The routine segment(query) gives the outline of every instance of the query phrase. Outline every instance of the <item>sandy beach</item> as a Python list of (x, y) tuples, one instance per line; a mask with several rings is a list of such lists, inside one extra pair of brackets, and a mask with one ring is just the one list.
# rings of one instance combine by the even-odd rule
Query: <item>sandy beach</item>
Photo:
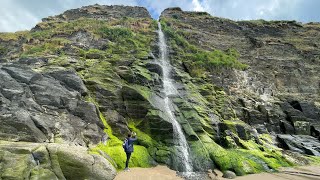
[(165, 166), (157, 166), (153, 168), (131, 168), (129, 172), (122, 171), (116, 176), (115, 180), (181, 180), (183, 179), (177, 176), (175, 171), (172, 170)]
[[(266, 173), (254, 174), (243, 176), (236, 177), (235, 180), (293, 180), (320, 180), (320, 166), (303, 166), (299, 167), (280, 168), (278, 173)], [(125, 172), (123, 171), (119, 172), (115, 179), (116, 180), (182, 180), (182, 178), (177, 176), (175, 171), (172, 170), (165, 166), (159, 166), (152, 168), (131, 168), (129, 172)], [(215, 170), (216, 175), (212, 173), (209, 173), (208, 178), (213, 179), (222, 180), (226, 179), (222, 177), (222, 172)]]

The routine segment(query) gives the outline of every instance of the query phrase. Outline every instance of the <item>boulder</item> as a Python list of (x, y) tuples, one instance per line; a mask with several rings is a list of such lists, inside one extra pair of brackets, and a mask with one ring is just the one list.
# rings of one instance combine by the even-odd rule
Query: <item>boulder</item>
[(21, 180), (25, 179), (29, 180), (46, 179), (93, 179), (102, 180), (115, 179), (116, 171), (112, 165), (105, 159), (102, 156), (89, 154), (87, 149), (83, 147), (58, 144), (32, 143), (0, 141), (0, 161), (2, 162), (0, 168), (0, 179), (14, 179)]
[(222, 178), (223, 176), (223, 178), (232, 179), (236, 178), (236, 174), (234, 172), (230, 171), (224, 171), (223, 174)]

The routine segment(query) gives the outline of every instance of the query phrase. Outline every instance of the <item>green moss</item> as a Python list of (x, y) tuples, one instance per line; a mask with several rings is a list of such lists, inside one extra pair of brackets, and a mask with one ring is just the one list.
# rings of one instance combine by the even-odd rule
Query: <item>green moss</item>
[(256, 144), (253, 140), (245, 141), (240, 140), (249, 148), (245, 149), (225, 149), (218, 145), (205, 135), (199, 137), (204, 142), (204, 146), (207, 150), (211, 158), (216, 166), (222, 171), (229, 170), (234, 171), (238, 175), (242, 175), (267, 171), (270, 169), (276, 169), (283, 166), (292, 166), (293, 164), (286, 159), (278, 148), (271, 146), (263, 151), (259, 148), (265, 146), (264, 144), (263, 146)]
[(63, 55), (56, 58), (52, 59), (49, 60), (49, 65), (52, 66), (60, 66), (64, 67), (69, 65), (68, 58), (67, 56), (63, 56)]
[(105, 127), (104, 132), (108, 134), (109, 138), (107, 141), (106, 147), (107, 145), (107, 147), (114, 146), (120, 146), (120, 144), (122, 148), (122, 141), (115, 136), (114, 136), (112, 132), (112, 128), (110, 126), (107, 122), (102, 113), (100, 111), (99, 113), (100, 119), (101, 119)]
[(136, 85), (137, 84), (130, 86), (132, 87), (140, 93), (138, 94), (140, 94), (147, 100), (149, 100), (151, 96), (152, 92), (151, 91), (148, 87), (144, 86)]
[(138, 65), (134, 65), (136, 66), (133, 66), (134, 72), (139, 75), (143, 77), (148, 81), (152, 81), (152, 77), (150, 73), (150, 71), (145, 68), (142, 67)]
[(18, 154), (14, 154), (10, 152), (4, 151), (0, 151), (0, 155), (4, 156), (4, 158), (1, 158), (2, 169), (1, 174), (1, 178), (6, 179), (26, 179), (30, 176), (29, 175), (28, 169), (30, 169), (32, 165), (30, 161), (30, 155), (26, 153)]
[(272, 139), (270, 135), (271, 134), (259, 134), (259, 139), (266, 143), (272, 144)]
[[(105, 131), (109, 136), (109, 138), (106, 144), (107, 145), (101, 144), (100, 144), (95, 148), (90, 151), (95, 152), (99, 150), (101, 150), (108, 154), (114, 161), (116, 163), (116, 167), (119, 171), (125, 167), (126, 155), (122, 146), (123, 142), (113, 135), (111, 127), (108, 125), (105, 119), (100, 112), (100, 116), (106, 128)], [(137, 133), (139, 137), (139, 142), (145, 146), (136, 145), (134, 145), (134, 151), (132, 155), (129, 163), (131, 168), (132, 167), (151, 167), (153, 160), (149, 154), (147, 148), (143, 147), (146, 146), (150, 146), (151, 147), (153, 143), (151, 138), (149, 136), (142, 132), (132, 126), (131, 125), (132, 130), (136, 132), (138, 132)]]
[[(109, 139), (107, 140), (106, 144), (100, 144), (91, 150), (91, 153), (95, 153), (97, 154), (99, 150), (101, 150), (109, 155), (115, 163), (114, 166), (119, 170), (124, 169), (125, 165), (126, 157), (126, 155), (122, 146), (123, 141), (122, 141), (115, 136), (113, 135), (111, 127), (108, 124), (102, 113), (100, 111), (100, 118), (102, 121), (105, 127), (105, 132), (109, 135)], [(145, 146), (138, 145), (134, 145), (134, 152), (133, 152), (129, 163), (130, 167), (151, 167), (153, 163), (153, 160), (149, 154), (148, 149), (143, 146), (152, 147), (153, 141), (148, 135), (135, 128), (133, 124), (131, 124), (130, 127), (133, 131), (137, 132), (139, 143), (140, 143)]]
[(146, 59), (148, 57), (149, 53), (148, 51), (138, 51), (140, 52), (136, 54), (138, 55), (134, 56), (139, 59)]
[(47, 169), (39, 168), (41, 169), (37, 168), (34, 168), (36, 169), (32, 169), (30, 173), (30, 180), (48, 179), (53, 180), (58, 180), (57, 176), (51, 171)]
[[(129, 162), (129, 167), (142, 167), (146, 168), (147, 167), (151, 167), (153, 160), (149, 154), (147, 149), (145, 147), (138, 145), (134, 145), (134, 152), (133, 152)], [(115, 162), (116, 164), (116, 168), (119, 170), (124, 169), (125, 165), (126, 157), (126, 155), (122, 146), (123, 145), (113, 146), (106, 146), (101, 144), (99, 145), (98, 145), (96, 150), (98, 149), (103, 151), (109, 155)]]
[(311, 163), (312, 164), (316, 165), (320, 165), (320, 157), (318, 156), (306, 156), (306, 157)]
[(233, 130), (231, 131), (236, 132), (236, 126), (239, 125), (244, 126), (248, 126), (246, 123), (240, 120), (223, 120), (223, 122), (226, 126), (227, 124), (228, 129)]
[[(139, 138), (138, 139), (138, 143), (148, 148), (150, 148), (154, 147), (157, 143), (155, 140), (150, 137), (150, 135), (146, 134), (148, 133), (142, 131), (137, 128), (136, 127), (137, 122), (136, 121), (131, 120), (130, 122), (129, 120), (128, 128), (129, 126), (130, 130), (136, 132)], [(145, 129), (146, 132), (150, 131), (150, 129)], [(138, 122), (139, 123), (144, 123), (142, 122)]]
[(104, 59), (107, 54), (107, 53), (101, 50), (95, 49), (89, 49), (88, 51), (80, 50), (79, 49), (79, 54), (80, 56), (85, 58), (88, 59)]

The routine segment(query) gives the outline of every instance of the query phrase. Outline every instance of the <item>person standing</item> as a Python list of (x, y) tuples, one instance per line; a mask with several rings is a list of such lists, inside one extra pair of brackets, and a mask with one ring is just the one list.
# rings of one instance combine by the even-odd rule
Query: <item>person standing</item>
[(129, 166), (128, 167), (129, 163), (129, 162), (131, 155), (132, 154), (134, 150), (133, 145), (134, 141), (136, 141), (137, 140), (136, 133), (135, 132), (129, 133), (127, 138), (125, 140), (123, 144), (123, 147), (126, 154), (126, 161), (125, 168), (124, 170), (126, 171), (130, 171)]

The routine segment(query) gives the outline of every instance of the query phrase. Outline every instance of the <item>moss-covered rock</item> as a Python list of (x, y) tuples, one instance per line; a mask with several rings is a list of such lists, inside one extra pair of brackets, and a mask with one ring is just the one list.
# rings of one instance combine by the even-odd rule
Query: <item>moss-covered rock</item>
[(110, 163), (101, 156), (88, 154), (88, 148), (50, 143), (51, 144), (38, 143), (10, 142), (0, 141), (0, 159), (2, 166), (0, 166), (0, 177), (3, 179), (35, 179), (33, 180), (42, 179), (82, 179), (84, 178), (89, 179), (113, 179), (117, 173)]
[(57, 176), (51, 171), (47, 169), (40, 168), (36, 168), (32, 170), (30, 174), (30, 180), (41, 180), (43, 179), (58, 180)]

